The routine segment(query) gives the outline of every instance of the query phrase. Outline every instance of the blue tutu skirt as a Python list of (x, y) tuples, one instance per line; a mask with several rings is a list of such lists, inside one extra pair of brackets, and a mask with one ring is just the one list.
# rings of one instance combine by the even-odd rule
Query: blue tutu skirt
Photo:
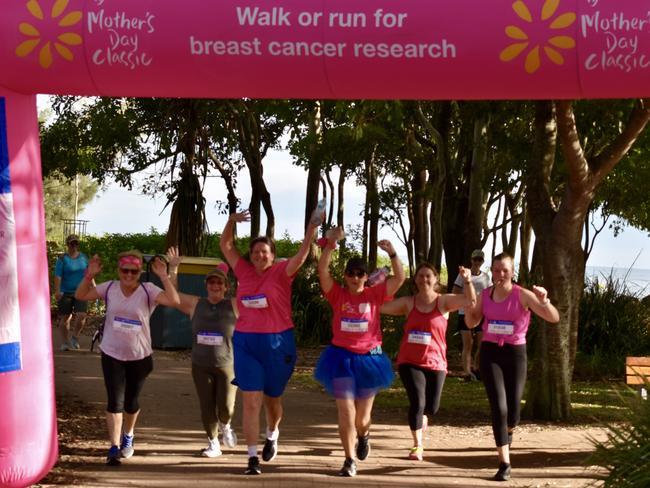
[(358, 354), (336, 346), (330, 345), (323, 352), (318, 361), (314, 374), (317, 381), (322, 384), (327, 391), (337, 399), (362, 399), (372, 397), (380, 390), (391, 386), (395, 376), (389, 359), (384, 353), (374, 354)]

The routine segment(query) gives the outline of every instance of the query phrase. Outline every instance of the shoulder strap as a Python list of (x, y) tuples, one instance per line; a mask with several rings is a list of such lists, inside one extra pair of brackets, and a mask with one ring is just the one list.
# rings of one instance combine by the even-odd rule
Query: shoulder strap
[(142, 287), (147, 297), (147, 304), (149, 309), (151, 307), (150, 302), (150, 297), (149, 293), (144, 285), (144, 284), (142, 281), (140, 284)]

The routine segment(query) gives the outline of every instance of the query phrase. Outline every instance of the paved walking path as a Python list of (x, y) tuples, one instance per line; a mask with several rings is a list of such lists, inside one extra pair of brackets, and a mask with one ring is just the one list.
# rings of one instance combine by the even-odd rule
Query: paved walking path
[[(136, 454), (117, 468), (103, 465), (107, 447), (102, 420), (105, 406), (105, 396), (98, 353), (89, 353), (87, 349), (81, 351), (55, 352), (57, 396), (78, 407), (79, 415), (100, 416), (95, 422), (102, 424), (64, 448), (62, 455), (69, 482), (75, 485), (103, 487), (253, 487), (399, 486), (464, 487), (490, 486), (583, 487), (594, 480), (594, 471), (585, 471), (583, 464), (591, 449), (588, 435), (603, 437), (602, 429), (525, 425), (516, 436), (512, 458), (514, 479), (506, 484), (490, 481), (497, 464), (490, 426), (466, 427), (433, 425), (427, 430), (425, 460), (419, 463), (405, 459), (412, 440), (403, 414), (376, 412), (371, 433), (372, 452), (368, 460), (358, 463), (359, 476), (347, 480), (336, 475), (343, 461), (343, 452), (337, 435), (335, 403), (325, 394), (292, 381), (284, 397), (285, 414), (281, 427), (278, 457), (271, 463), (262, 463), (262, 476), (244, 476), (243, 472), (247, 458), (243, 443), (215, 459), (200, 458), (196, 454), (207, 444), (200, 423), (198, 406), (187, 359), (180, 353), (155, 352), (155, 371), (147, 381), (141, 400), (142, 413), (136, 431)], [(234, 426), (241, 438), (241, 407), (238, 402)]]

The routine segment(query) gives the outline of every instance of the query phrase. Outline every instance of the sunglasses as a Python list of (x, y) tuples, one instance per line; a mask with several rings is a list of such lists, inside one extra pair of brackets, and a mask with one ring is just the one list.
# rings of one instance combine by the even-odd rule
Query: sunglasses
[(472, 261), (476, 261), (483, 262), (484, 260), (485, 259), (478, 257), (474, 257), (476, 258), (472, 258)]
[(123, 268), (119, 268), (119, 271), (124, 274), (138, 275), (140, 272), (140, 270), (138, 269)]
[(79, 245), (79, 242), (77, 241), (72, 241), (67, 244), (70, 246), (75, 246)]
[(361, 278), (366, 275), (365, 271), (361, 270), (349, 270), (351, 271), (346, 271), (346, 273), (345, 274), (350, 277), (354, 277)]

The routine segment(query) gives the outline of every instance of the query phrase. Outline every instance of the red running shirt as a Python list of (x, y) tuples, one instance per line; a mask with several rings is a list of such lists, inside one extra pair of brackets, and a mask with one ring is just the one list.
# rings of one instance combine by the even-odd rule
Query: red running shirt
[(415, 303), (407, 318), (396, 364), (409, 364), (427, 369), (447, 372), (446, 347), (446, 333), (448, 322), (447, 318), (441, 314), (438, 308), (438, 301), (431, 312), (425, 313), (418, 310)]

